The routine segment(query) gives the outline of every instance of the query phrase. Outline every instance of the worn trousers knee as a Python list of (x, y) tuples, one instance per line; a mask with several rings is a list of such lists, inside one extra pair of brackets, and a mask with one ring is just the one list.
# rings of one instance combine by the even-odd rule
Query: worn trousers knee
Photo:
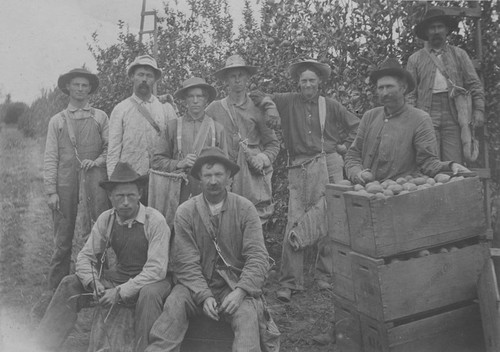
[(232, 352), (261, 352), (260, 343), (258, 316), (257, 308), (253, 301), (253, 298), (245, 298), (237, 310), (229, 319), (235, 335), (232, 348)]
[(135, 340), (136, 352), (143, 352), (149, 343), (149, 334), (152, 327), (155, 322), (161, 314), (163, 310), (163, 305), (166, 298), (171, 290), (171, 283), (169, 278), (144, 286), (139, 292), (139, 294), (135, 309)]

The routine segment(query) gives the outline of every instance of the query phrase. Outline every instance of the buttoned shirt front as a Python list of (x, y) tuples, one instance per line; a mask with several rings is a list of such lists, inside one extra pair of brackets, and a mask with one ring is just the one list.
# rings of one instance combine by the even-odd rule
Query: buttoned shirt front
[[(147, 101), (143, 101), (134, 94), (131, 98), (128, 98), (118, 104), (113, 110), (110, 117), (109, 138), (109, 143), (107, 165), (108, 177), (112, 174), (115, 166), (118, 161), (127, 162), (133, 167), (136, 172), (142, 175), (148, 172), (154, 152), (154, 148), (159, 139), (161, 134), (166, 130), (167, 121), (178, 118), (172, 106), (168, 103), (162, 104), (154, 95)], [(138, 109), (137, 104), (142, 104), (150, 113), (160, 130), (159, 134), (155, 129), (141, 113)]]
[(405, 104), (401, 109), (391, 115), (387, 113), (383, 107), (378, 107), (366, 112), (361, 120), (358, 133), (351, 147), (346, 154), (345, 166), (347, 174), (351, 179), (364, 169), (370, 169), (374, 175), (376, 180), (394, 179), (398, 177), (418, 172), (433, 176), (441, 171), (448, 171), (450, 162), (441, 162), (437, 156), (437, 144), (431, 120), (428, 114), (421, 110)]

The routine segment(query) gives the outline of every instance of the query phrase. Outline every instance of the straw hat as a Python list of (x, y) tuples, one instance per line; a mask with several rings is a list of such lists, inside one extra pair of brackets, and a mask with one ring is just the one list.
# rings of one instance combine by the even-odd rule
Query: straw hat
[(69, 95), (69, 92), (66, 87), (74, 77), (83, 77), (88, 79), (91, 87), (90, 94), (94, 93), (97, 89), (99, 85), (99, 81), (98, 76), (83, 68), (76, 68), (60, 76), (58, 80), (57, 84), (60, 90), (67, 95)]
[(217, 95), (217, 92), (215, 88), (207, 83), (203, 78), (196, 77), (192, 77), (187, 79), (182, 83), (182, 87), (174, 93), (174, 96), (179, 99), (185, 99), (185, 95), (186, 95), (188, 90), (194, 88), (202, 88), (206, 90), (209, 94), (208, 101), (213, 101)]
[(127, 74), (130, 78), (134, 71), (134, 69), (138, 66), (147, 66), (152, 68), (155, 72), (155, 74), (156, 80), (160, 79), (162, 72), (158, 67), (157, 64), (156, 60), (152, 57), (148, 55), (143, 55), (135, 58), (133, 62), (128, 66), (127, 70)]
[(331, 73), (331, 69), (330, 66), (324, 63), (321, 63), (315, 60), (309, 59), (305, 60), (304, 60), (291, 64), (288, 69), (290, 74), (292, 78), (298, 80), (298, 75), (297, 71), (302, 67), (307, 66), (311, 66), (315, 68), (315, 69), (319, 71), (322, 79), (328, 79)]
[(259, 67), (247, 65), (244, 59), (239, 55), (233, 55), (226, 59), (225, 67), (215, 72), (214, 74), (217, 78), (222, 79), (223, 79), (225, 74), (229, 70), (237, 68), (242, 68), (248, 71), (249, 75), (252, 75), (256, 73)]

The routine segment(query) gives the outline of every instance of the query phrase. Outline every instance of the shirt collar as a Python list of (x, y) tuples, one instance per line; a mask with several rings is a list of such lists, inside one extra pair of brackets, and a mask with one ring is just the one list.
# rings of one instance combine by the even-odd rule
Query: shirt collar
[[(144, 225), (145, 224), (146, 214), (146, 207), (140, 203), (139, 204), (139, 209), (137, 214), (135, 218), (134, 219), (130, 219), (123, 222), (122, 222), (118, 216), (116, 216), (116, 219), (119, 225), (124, 226), (122, 225), (126, 225), (130, 228), (136, 222), (138, 222)], [(114, 208), (112, 212), (116, 214), (116, 210)]]
[(245, 98), (242, 103), (238, 104), (234, 103), (228, 96), (228, 102), (234, 106), (239, 108), (242, 109), (246, 109), (249, 103), (249, 98), (248, 94), (244, 96), (246, 97)]
[(199, 118), (198, 119), (194, 119), (190, 114), (191, 113), (187, 112), (186, 113), (184, 117), (186, 120), (187, 121), (198, 121), (202, 122), (205, 117), (205, 113)]
[[(229, 192), (226, 192), (226, 196), (223, 201), (224, 202), (221, 209), (221, 213), (227, 210), (228, 209), (228, 205), (227, 203)], [(204, 194), (202, 193), (203, 194), (203, 198), (208, 209), (209, 206), (209, 203)]]
[(69, 102), (68, 109), (69, 111), (73, 113), (79, 110), (88, 111), (90, 111), (91, 107), (89, 103), (87, 102), (85, 106), (82, 108), (78, 108), (74, 106), (70, 103)]
[(154, 99), (155, 99), (154, 95), (150, 95), (152, 96), (147, 100), (143, 100), (133, 93), (132, 98), (137, 101), (136, 102), (140, 104), (143, 103), (153, 103)]
[(407, 109), (408, 108), (406, 102), (401, 108), (392, 114), (388, 114), (384, 106), (384, 117), (385, 119), (389, 119), (397, 117), (403, 114)]
[(447, 52), (449, 47), (447, 43), (444, 44), (442, 48), (435, 50), (437, 49), (432, 48), (428, 43), (429, 42), (426, 42), (424, 47), (428, 52), (432, 53), (441, 54)]

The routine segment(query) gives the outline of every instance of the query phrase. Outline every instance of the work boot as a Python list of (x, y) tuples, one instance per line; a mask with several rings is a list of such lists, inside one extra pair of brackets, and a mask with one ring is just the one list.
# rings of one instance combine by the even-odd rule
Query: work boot
[(317, 281), (316, 279), (316, 284), (320, 291), (321, 290), (329, 290), (333, 289), (333, 285), (326, 281), (319, 279)]

